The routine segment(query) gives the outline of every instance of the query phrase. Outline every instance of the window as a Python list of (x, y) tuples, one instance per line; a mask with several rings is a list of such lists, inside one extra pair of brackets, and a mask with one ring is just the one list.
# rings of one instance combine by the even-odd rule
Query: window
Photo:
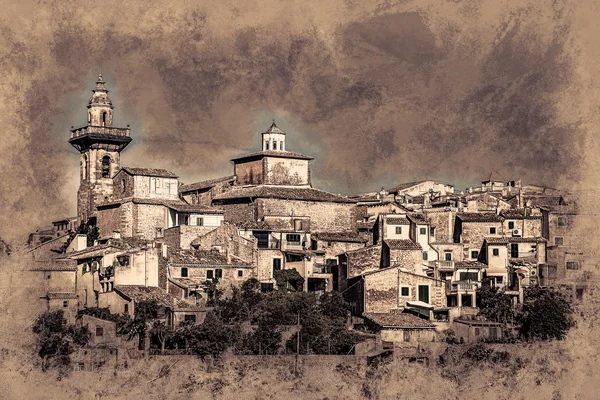
[(241, 277), (239, 278), (243, 277), (243, 270), (238, 270), (238, 277)]
[(124, 179), (122, 179), (121, 183), (122, 189), (123, 194), (126, 190), (126, 180)]
[(196, 217), (196, 225), (198, 226), (202, 226), (204, 225), (203, 220), (203, 218), (201, 217)]
[(124, 314), (129, 314), (129, 304), (124, 304)]
[(477, 336), (481, 335), (480, 334), (480, 328), (475, 328), (474, 330), (474, 334)]
[(564, 217), (558, 217), (557, 220), (557, 225), (560, 226), (565, 226), (567, 225), (566, 220)]
[(102, 158), (101, 170), (101, 174), (102, 178), (110, 178), (110, 170), (111, 160), (110, 156), (107, 155)]
[(265, 144), (265, 150), (269, 150), (269, 141), (266, 141)]
[(508, 224), (508, 229), (512, 230), (512, 228), (513, 230), (515, 225), (514, 221), (509, 221)]
[(129, 266), (130, 260), (129, 256), (127, 255), (123, 255), (121, 256), (117, 256), (117, 258), (119, 265), (120, 266), (124, 267)]
[(435, 234), (435, 229), (434, 227), (430, 227), (430, 236), (434, 236)]
[(559, 246), (563, 245), (564, 241), (563, 243), (563, 237), (555, 237), (555, 246)]
[(215, 277), (218, 278), (222, 278), (222, 274), (223, 270), (221, 269), (216, 269), (215, 272)]
[(427, 252), (423, 252), (423, 260), (427, 260), (428, 258), (428, 254)]
[(86, 155), (83, 155), (82, 162), (81, 161), (82, 169), (82, 176), (83, 180), (87, 180), (87, 166), (88, 160)]
[(427, 303), (429, 303), (429, 286), (425, 285), (419, 285), (418, 288), (418, 300)]
[(150, 178), (151, 180), (151, 191), (153, 191), (153, 193), (161, 194), (162, 192), (162, 185), (161, 178)]
[(188, 268), (183, 267), (185, 268), (181, 268), (181, 277), (183, 278), (188, 277)]
[(44, 272), (44, 278), (47, 279), (51, 279), (51, 272), (47, 271), (48, 272)]
[(213, 277), (213, 270), (208, 270), (206, 271), (207, 279), (212, 279)]
[(103, 336), (103, 327), (101, 326), (96, 326), (95, 332), (95, 336), (99, 336), (99, 337)]
[(66, 300), (64, 301), (63, 302), (63, 308), (68, 308), (68, 301)]
[(281, 270), (281, 259), (277, 258), (274, 258), (272, 263), (273, 267), (273, 272)]
[(499, 256), (499, 249), (495, 248), (491, 251), (493, 252), (493, 256)]
[(566, 265), (566, 269), (571, 270), (578, 270), (579, 268), (579, 263), (577, 262), (567, 262)]
[(489, 233), (492, 234), (496, 234), (496, 228), (494, 227), (490, 227), (489, 229)]
[(401, 296), (404, 297), (408, 297), (409, 295), (409, 287), (402, 287), (401, 290)]
[(184, 317), (184, 321), (186, 322), (190, 322), (195, 323), (196, 321), (196, 315), (190, 314), (185, 314)]
[(401, 235), (402, 233), (402, 227), (400, 226), (396, 226), (395, 231), (397, 235)]
[(445, 252), (445, 260), (448, 261), (452, 261), (452, 253), (450, 252)]
[(274, 141), (273, 144), (273, 150), (277, 150), (277, 141)]
[(479, 255), (479, 252), (474, 250), (472, 251), (471, 252), (471, 258), (473, 259), (477, 259)]
[(478, 281), (478, 273), (476, 272), (460, 272), (459, 275), (459, 280), (462, 281)]
[(102, 126), (106, 126), (107, 118), (107, 112), (103, 112), (102, 115)]
[(427, 231), (428, 230), (424, 227), (420, 228), (420, 234), (422, 235), (426, 235)]
[(300, 234), (286, 234), (286, 241), (290, 244), (295, 244), (299, 245), (300, 243)]
[(518, 243), (511, 243), (511, 256), (512, 258), (516, 258), (519, 257), (518, 247)]

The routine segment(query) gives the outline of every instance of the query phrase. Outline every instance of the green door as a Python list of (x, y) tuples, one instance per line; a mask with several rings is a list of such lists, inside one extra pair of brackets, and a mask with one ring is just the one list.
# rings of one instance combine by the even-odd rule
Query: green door
[(418, 300), (427, 303), (429, 303), (429, 286), (425, 285), (419, 285), (418, 290)]

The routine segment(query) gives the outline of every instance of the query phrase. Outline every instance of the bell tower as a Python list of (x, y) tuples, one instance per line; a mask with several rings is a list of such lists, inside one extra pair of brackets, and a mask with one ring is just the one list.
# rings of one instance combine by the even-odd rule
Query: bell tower
[(113, 192), (112, 178), (120, 168), (120, 153), (131, 141), (129, 126), (122, 128), (113, 127), (113, 106), (101, 74), (100, 73), (88, 105), (87, 125), (79, 128), (71, 127), (69, 143), (80, 152), (80, 182), (77, 206), (79, 223), (86, 222), (91, 218), (94, 223), (96, 205), (110, 199)]

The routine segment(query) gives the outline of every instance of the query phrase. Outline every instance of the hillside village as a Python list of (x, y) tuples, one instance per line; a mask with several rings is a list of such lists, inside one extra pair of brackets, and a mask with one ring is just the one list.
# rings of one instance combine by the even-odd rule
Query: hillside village
[[(500, 324), (485, 320), (479, 313), (478, 290), (486, 284), (510, 296), (514, 305), (522, 304), (525, 291), (537, 287), (550, 287), (563, 291), (572, 302), (581, 301), (585, 293), (585, 260), (573, 227), (578, 210), (567, 192), (505, 179), (494, 170), (482, 178), (482, 182), (459, 193), (452, 184), (431, 180), (403, 183), (375, 192), (341, 196), (312, 187), (311, 156), (295, 152), (286, 145), (286, 135), (274, 122), (255, 139), (259, 150), (233, 158), (231, 175), (183, 185), (176, 173), (163, 169), (121, 166), (120, 155), (132, 141), (131, 127), (117, 127), (105, 82), (100, 74), (89, 103), (87, 126), (71, 128), (69, 142), (80, 154), (80, 185), (77, 194), (77, 216), (55, 221), (28, 236), (31, 278), (39, 281), (39, 293), (33, 294), (41, 312), (62, 310), (69, 321), (74, 323), (80, 310), (92, 307), (109, 308), (112, 313), (134, 315), (138, 303), (152, 298), (160, 303), (165, 324), (173, 329), (183, 322), (201, 324), (208, 312), (212, 285), (227, 293), (249, 279), (257, 279), (262, 293), (278, 290), (277, 271), (294, 270), (304, 279), (296, 290), (318, 295), (333, 291), (340, 292), (352, 311), (348, 326), (368, 325), (375, 328), (380, 341), (416, 343), (436, 340), (437, 333), (452, 327), (464, 341), (476, 341), (479, 337), (498, 338), (505, 334)], [(93, 336), (104, 336), (103, 320), (86, 316)]]

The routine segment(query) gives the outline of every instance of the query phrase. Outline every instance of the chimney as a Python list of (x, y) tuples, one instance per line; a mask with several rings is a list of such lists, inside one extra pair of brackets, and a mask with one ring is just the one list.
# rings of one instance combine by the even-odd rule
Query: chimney
[(87, 236), (84, 234), (78, 234), (75, 239), (76, 243), (75, 244), (76, 249), (74, 250), (77, 251), (83, 250), (87, 248)]
[(116, 239), (121, 239), (121, 235), (120, 231), (115, 230), (114, 232), (113, 230), (113, 238)]
[(166, 243), (162, 243), (162, 256), (163, 258), (167, 258), (167, 247), (168, 247)]

